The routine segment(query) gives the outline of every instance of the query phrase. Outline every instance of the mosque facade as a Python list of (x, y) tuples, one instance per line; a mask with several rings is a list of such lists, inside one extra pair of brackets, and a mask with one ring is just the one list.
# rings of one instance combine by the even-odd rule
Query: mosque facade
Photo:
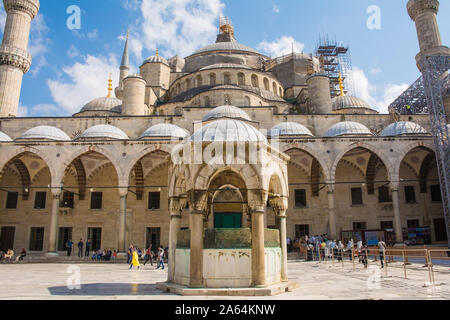
[[(238, 42), (231, 24), (223, 23), (216, 41), (184, 58), (178, 56), (166, 59), (157, 53), (143, 61), (138, 74), (129, 74), (128, 43), (127, 39), (120, 68), (118, 88), (88, 103), (72, 117), (16, 118), (22, 76), (30, 69), (31, 57), (27, 52), (30, 23), (39, 10), (39, 0), (4, 0), (7, 19), (0, 55), (0, 205), (1, 249), (26, 249), (32, 254), (63, 254), (67, 240), (91, 239), (94, 248), (113, 248), (123, 253), (130, 244), (141, 248), (162, 245), (173, 250), (180, 244), (191, 245), (191, 284), (200, 283), (205, 274), (192, 274), (193, 261), (201, 256), (196, 250), (203, 246), (202, 231), (218, 229), (251, 229), (252, 259), (259, 259), (252, 267), (264, 265), (264, 244), (271, 239), (285, 256), (285, 239), (326, 233), (336, 239), (364, 237), (367, 242), (381, 236), (393, 242), (446, 243), (446, 231), (429, 115), (403, 115), (399, 119), (387, 114), (380, 114), (366, 101), (346, 94), (343, 87), (340, 95), (332, 97), (329, 78), (323, 73), (319, 59), (312, 54), (294, 53), (272, 59)], [(438, 1), (411, 0), (408, 6), (411, 17), (428, 22), (437, 17)], [(271, 277), (263, 272), (252, 268), (253, 284), (263, 283)], [(426, 28), (427, 32), (440, 33), (436, 23), (436, 28)]]

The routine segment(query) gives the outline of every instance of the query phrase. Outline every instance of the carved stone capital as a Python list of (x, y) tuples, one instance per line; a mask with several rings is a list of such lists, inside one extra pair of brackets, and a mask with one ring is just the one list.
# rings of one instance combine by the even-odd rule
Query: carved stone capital
[(191, 210), (204, 212), (206, 210), (207, 202), (207, 192), (202, 190), (201, 191), (197, 190), (191, 190), (187, 192), (187, 200), (191, 209)]
[(187, 200), (186, 198), (177, 197), (173, 197), (169, 199), (169, 208), (171, 215), (180, 215), (183, 210), (184, 210), (186, 206)]
[(39, 0), (3, 0), (6, 13), (7, 12), (11, 10), (15, 10), (22, 11), (27, 13), (31, 16), (31, 20), (35, 18), (40, 8), (40, 4)]
[(251, 213), (256, 212), (264, 212), (267, 204), (268, 194), (265, 190), (248, 190), (248, 206)]
[(408, 13), (410, 17), (414, 22), (418, 15), (427, 11), (430, 11), (436, 14), (438, 13), (439, 9), (439, 1), (437, 0), (410, 0), (407, 5)]
[(32, 59), (31, 55), (27, 52), (19, 48), (9, 46), (1, 45), (0, 48), (0, 65), (8, 65), (13, 66), (20, 69), (23, 73), (27, 73), (31, 67)]

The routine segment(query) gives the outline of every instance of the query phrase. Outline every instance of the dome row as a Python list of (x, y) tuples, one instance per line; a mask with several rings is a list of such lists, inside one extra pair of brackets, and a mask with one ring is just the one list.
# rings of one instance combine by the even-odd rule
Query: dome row
[[(191, 140), (198, 141), (252, 141), (267, 142), (266, 138), (259, 130), (243, 121), (236, 119), (222, 117), (205, 125), (191, 137)], [(36, 140), (69, 141), (73, 140), (66, 133), (56, 127), (46, 126), (40, 126), (27, 130), (18, 140)], [(74, 140), (85, 139), (98, 139), (129, 140), (129, 137), (119, 128), (109, 125), (96, 125), (88, 129)], [(360, 123), (347, 121), (335, 124), (325, 132), (324, 137), (361, 136), (371, 136), (373, 135), (367, 127)], [(172, 137), (180, 139), (186, 138), (190, 135), (188, 131), (175, 125), (166, 123), (161, 123), (151, 127), (144, 132), (139, 139), (164, 138)], [(428, 134), (426, 130), (418, 124), (410, 122), (398, 122), (390, 125), (381, 132), (380, 136), (384, 137), (408, 135), (421, 135)], [(283, 136), (296, 136), (313, 137), (311, 131), (304, 126), (300, 124), (292, 122), (285, 122), (277, 125), (270, 130), (269, 135), (271, 138)], [(11, 138), (2, 132), (0, 132), (0, 142), (13, 142)], [(213, 119), (208, 117), (205, 121)]]

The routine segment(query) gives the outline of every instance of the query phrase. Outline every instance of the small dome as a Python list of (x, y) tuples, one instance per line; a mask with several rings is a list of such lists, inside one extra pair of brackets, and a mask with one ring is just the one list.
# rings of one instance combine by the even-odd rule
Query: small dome
[(70, 141), (71, 139), (67, 134), (58, 128), (50, 126), (39, 126), (30, 129), (23, 134), (18, 140), (39, 140), (44, 139), (42, 140), (64, 141)]
[(162, 63), (168, 66), (170, 66), (169, 65), (168, 61), (164, 58), (158, 55), (154, 55), (156, 56), (151, 56), (146, 59), (143, 64), (144, 65), (148, 63)]
[(417, 124), (413, 122), (397, 122), (392, 124), (387, 127), (382, 131), (381, 136), (394, 136), (409, 135), (413, 135), (428, 134), (428, 133), (424, 128)]
[(355, 136), (368, 135), (373, 135), (369, 129), (365, 126), (362, 124), (355, 122), (348, 121), (344, 122), (341, 122), (336, 124), (329, 129), (327, 131), (324, 136), (327, 137), (334, 137), (351, 135)]
[(190, 140), (198, 142), (204, 141), (205, 142), (224, 142), (228, 141), (249, 142), (263, 142), (267, 143), (266, 137), (254, 127), (242, 121), (231, 119), (221, 119), (207, 124), (197, 131), (191, 136)]
[(246, 112), (239, 108), (234, 106), (226, 105), (224, 106), (220, 106), (207, 113), (203, 118), (203, 121), (208, 121), (208, 120), (224, 118), (239, 119), (248, 120), (246, 121), (251, 121), (250, 117), (249, 116)]
[(345, 109), (351, 109), (360, 108), (373, 110), (371, 106), (365, 101), (359, 98), (351, 96), (338, 96), (332, 99), (333, 106), (333, 110), (335, 111)]
[(9, 136), (4, 133), (0, 131), (0, 142), (9, 142), (13, 141)]
[(147, 138), (151, 138), (172, 137), (182, 139), (187, 138), (185, 137), (189, 136), (189, 132), (186, 130), (182, 128), (172, 124), (166, 123), (160, 123), (162, 124), (157, 124), (151, 127), (144, 132), (140, 138), (140, 139)]
[(100, 97), (102, 98), (97, 98), (93, 100), (87, 104), (81, 109), (80, 113), (84, 112), (93, 111), (107, 111), (121, 113), (122, 105), (122, 101), (116, 98), (110, 97)]
[(298, 123), (292, 122), (283, 122), (273, 127), (270, 131), (270, 136), (272, 137), (285, 136), (310, 136), (312, 137), (313, 135), (309, 129), (308, 129), (304, 126)]
[(124, 140), (129, 140), (129, 137), (120, 129), (116, 127), (109, 125), (97, 125), (87, 129), (79, 138), (80, 139), (103, 138), (109, 139)]

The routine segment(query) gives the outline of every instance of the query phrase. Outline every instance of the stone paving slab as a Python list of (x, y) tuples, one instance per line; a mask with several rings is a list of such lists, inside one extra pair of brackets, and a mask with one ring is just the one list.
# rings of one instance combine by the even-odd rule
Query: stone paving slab
[[(407, 274), (408, 279), (404, 279), (402, 263), (389, 264), (387, 278), (383, 269), (373, 262), (367, 271), (364, 267), (356, 262), (355, 271), (351, 262), (346, 261), (343, 268), (341, 264), (294, 261), (288, 263), (290, 280), (298, 282), (299, 287), (287, 293), (276, 296), (266, 297), (189, 296), (185, 297), (160, 291), (156, 287), (156, 283), (165, 281), (167, 277), (167, 270), (157, 270), (151, 266), (142, 267), (140, 271), (136, 270), (129, 271), (127, 264), (81, 264), (77, 265), (63, 264), (0, 264), (1, 285), (0, 290), (0, 300), (11, 299), (34, 300), (38, 299), (67, 300), (91, 299), (106, 300), (127, 300), (131, 299), (158, 300), (213, 300), (217, 299), (224, 300), (244, 299), (261, 300), (271, 299), (294, 300), (328, 300), (387, 299), (391, 300), (404, 299), (450, 299), (450, 269), (446, 266), (435, 266), (435, 280), (440, 286), (429, 286), (428, 269), (420, 264), (408, 265)], [(71, 290), (66, 286), (77, 279), (77, 269), (81, 283), (80, 289)]]

